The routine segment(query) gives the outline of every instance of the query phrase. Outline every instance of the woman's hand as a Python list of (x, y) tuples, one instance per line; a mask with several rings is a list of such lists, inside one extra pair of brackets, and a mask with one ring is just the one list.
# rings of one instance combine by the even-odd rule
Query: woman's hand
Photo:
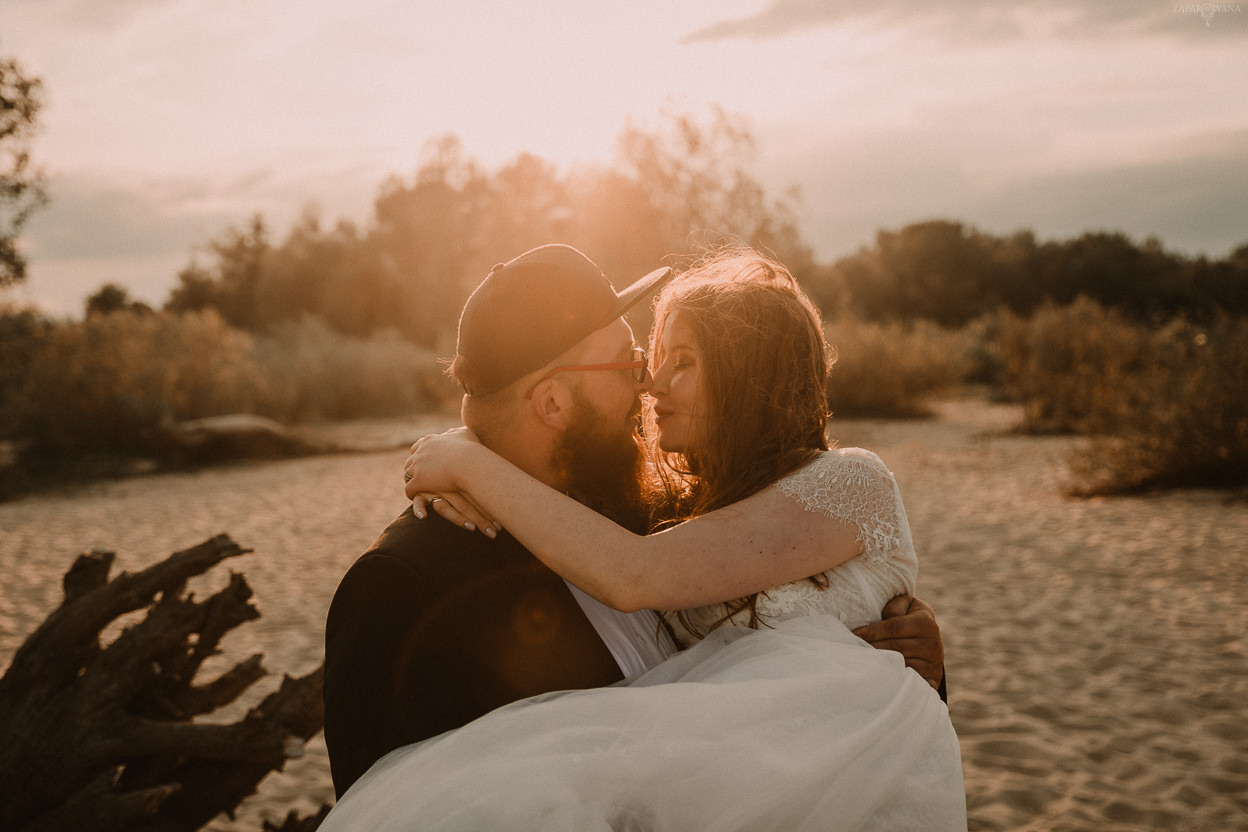
[(495, 538), (502, 525), (489, 518), (487, 514), (460, 492), (449, 492), (440, 494), (420, 493), (412, 497), (413, 511), (417, 518), (424, 519), (430, 508), (445, 519), (469, 530), (479, 530), (488, 537)]
[(412, 445), (405, 467), (405, 495), (412, 500), (414, 515), (423, 520), (430, 508), (446, 519), (469, 530), (478, 529), (492, 539), (502, 527), (459, 489), (456, 469), (464, 464), (467, 454), (481, 445), (476, 436), (467, 427), (458, 427), (442, 433), (423, 437)]

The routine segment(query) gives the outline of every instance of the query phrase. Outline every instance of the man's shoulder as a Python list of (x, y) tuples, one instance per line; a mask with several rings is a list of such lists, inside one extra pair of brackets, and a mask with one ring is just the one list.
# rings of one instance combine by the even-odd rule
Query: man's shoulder
[(472, 579), (482, 573), (510, 566), (541, 566), (539, 562), (513, 538), (505, 533), (492, 540), (479, 532), (462, 529), (438, 516), (417, 519), (409, 507), (386, 527), (375, 540), (354, 562), (343, 577), (339, 588), (352, 583), (374, 583), (391, 579), (449, 584)]
[(481, 555), (490, 558), (501, 557), (505, 558), (532, 557), (515, 539), (505, 534), (495, 539), (488, 538), (480, 532), (463, 529), (438, 516), (430, 516), (424, 519), (415, 518), (410, 506), (386, 527), (359, 559), (383, 557), (391, 558), (411, 566), (418, 566), (434, 559), (443, 560), (447, 554)]

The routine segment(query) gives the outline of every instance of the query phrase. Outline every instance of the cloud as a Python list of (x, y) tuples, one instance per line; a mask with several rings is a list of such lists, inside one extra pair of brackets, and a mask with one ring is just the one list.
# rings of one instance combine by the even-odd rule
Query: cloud
[(221, 206), (221, 191), (208, 180), (192, 179), (151, 179), (112, 177), (93, 175), (64, 175), (54, 179), (49, 189), (52, 200), (50, 206), (30, 220), (27, 230), (31, 252), (37, 258), (65, 258), (151, 255), (177, 249), (189, 252), (187, 245), (225, 227), (236, 212)]
[(1121, 230), (1138, 237), (1158, 236), (1169, 249), (1218, 257), (1248, 242), (1248, 214), (1245, 210), (1243, 194), (1248, 193), (1248, 169), (1242, 162), (1248, 155), (1248, 128), (1189, 139), (1163, 158), (1120, 165), (1106, 165), (1093, 169), (1032, 176), (1012, 183), (978, 201), (973, 210), (979, 215), (1030, 224), (1051, 234), (1073, 235), (1095, 229)]
[(321, 202), (334, 208), (330, 220), (364, 221), (383, 178), (375, 164), (341, 163), (320, 153), (286, 151), (266, 161), (210, 172), (164, 176), (116, 171), (100, 172), (69, 172), (55, 176), (49, 186), (50, 206), (34, 216), (27, 227), (28, 249), (36, 258), (139, 256), (184, 251), (188, 260), (194, 247), (204, 245), (230, 227), (244, 224), (258, 212), (279, 236), (310, 205)]
[[(873, 243), (876, 233), (935, 218), (961, 221), (993, 235), (1031, 228), (1042, 239), (1064, 239), (1095, 230), (1121, 231), (1138, 239), (1156, 235), (1171, 250), (1220, 257), (1248, 241), (1248, 221), (1241, 196), (1248, 191), (1248, 129), (1238, 128), (1194, 136), (1125, 161), (1107, 157), (1022, 170), (991, 166), (1003, 157), (991, 157), (995, 136), (971, 139), (961, 148), (943, 139), (939, 127), (930, 130), (833, 136), (772, 166), (768, 181), (800, 182), (806, 200), (802, 226), (821, 259), (834, 259)], [(1017, 140), (1010, 147), (1023, 152)]]
[(365, 222), (382, 177), (374, 164), (345, 164), (317, 153), (283, 152), (269, 161), (233, 171), (160, 176), (118, 172), (69, 172), (55, 176), (50, 185), (51, 204), (32, 218), (23, 232), (22, 249), (29, 255), (30, 271), (26, 291), (31, 299), (53, 312), (76, 313), (84, 297), (106, 282), (119, 282), (150, 303), (162, 303), (178, 272), (230, 227), (241, 228), (260, 213), (279, 244), (294, 221), (310, 206), (327, 205), (324, 218), (331, 225), (341, 220)]
[(33, 217), (23, 233), (22, 248), (30, 257), (29, 275), (21, 295), (51, 314), (81, 314), (83, 299), (107, 282), (123, 284), (135, 298), (157, 305), (164, 302), (179, 270), (190, 262), (195, 250), (241, 218), (213, 201), (216, 190), (208, 179), (161, 179), (148, 177), (81, 173), (56, 175), (49, 188), (52, 201), (48, 207)]
[(1153, 33), (1190, 38), (1219, 38), (1244, 35), (1248, 28), (1248, 13), (1242, 12), (1242, 4), (1215, 4), (1218, 9), (1206, 24), (1199, 10), (1202, 4), (1185, 4), (1156, 0), (1146, 3), (1127, 3), (1116, 0), (1058, 0), (1041, 6), (1004, 4), (996, 0), (955, 0), (938, 4), (916, 4), (908, 0), (873, 0), (869, 2), (833, 2), (829, 0), (772, 0), (769, 6), (750, 16), (720, 21), (685, 36), (684, 44), (742, 38), (757, 40), (773, 39), (818, 28), (858, 22), (882, 28), (904, 22), (934, 25), (947, 37), (997, 41), (1037, 31), (1076, 37), (1093, 37), (1116, 34)]

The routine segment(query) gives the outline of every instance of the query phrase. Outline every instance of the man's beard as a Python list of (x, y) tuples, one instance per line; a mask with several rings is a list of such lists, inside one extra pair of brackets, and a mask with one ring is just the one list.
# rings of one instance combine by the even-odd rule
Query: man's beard
[(569, 496), (631, 530), (640, 533), (646, 533), (649, 513), (646, 498), (644, 449), (637, 432), (626, 425), (611, 425), (603, 418), (601, 413), (579, 394), (574, 394), (575, 414), (567, 430), (563, 433), (555, 450), (554, 467)]

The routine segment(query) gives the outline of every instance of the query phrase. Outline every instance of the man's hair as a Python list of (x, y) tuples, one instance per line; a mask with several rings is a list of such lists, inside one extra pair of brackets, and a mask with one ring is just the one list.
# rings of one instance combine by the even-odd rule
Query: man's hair
[(487, 394), (470, 395), (465, 393), (461, 414), (465, 425), (473, 431), (484, 445), (493, 448), (499, 445), (499, 437), (511, 430), (520, 414), (520, 408), (524, 401), (523, 396), (514, 389), (514, 384)]
[[(486, 446), (493, 446), (498, 436), (511, 428), (527, 401), (524, 396), (531, 378), (535, 374), (560, 365), (580, 363), (587, 349), (585, 342), (581, 341), (533, 372), (514, 381), (497, 390), (472, 393), (463, 382), (460, 373), (462, 367), (458, 359), (448, 366), (446, 373), (465, 390), (462, 413), (465, 423)], [(576, 388), (576, 379), (570, 379), (568, 383)]]
[[(804, 465), (828, 448), (826, 433), (828, 417), (827, 382), (832, 357), (823, 332), (821, 315), (784, 266), (745, 248), (718, 252), (675, 279), (664, 289), (656, 305), (651, 349), (659, 353), (667, 319), (676, 310), (692, 333), (700, 353), (698, 403), (706, 430), (682, 453), (662, 453), (652, 437), (651, 447), (670, 494), (667, 521), (678, 521), (738, 502)], [(728, 603), (729, 616), (749, 609), (752, 625), (757, 624), (756, 594)], [(646, 435), (657, 436), (651, 424)]]

